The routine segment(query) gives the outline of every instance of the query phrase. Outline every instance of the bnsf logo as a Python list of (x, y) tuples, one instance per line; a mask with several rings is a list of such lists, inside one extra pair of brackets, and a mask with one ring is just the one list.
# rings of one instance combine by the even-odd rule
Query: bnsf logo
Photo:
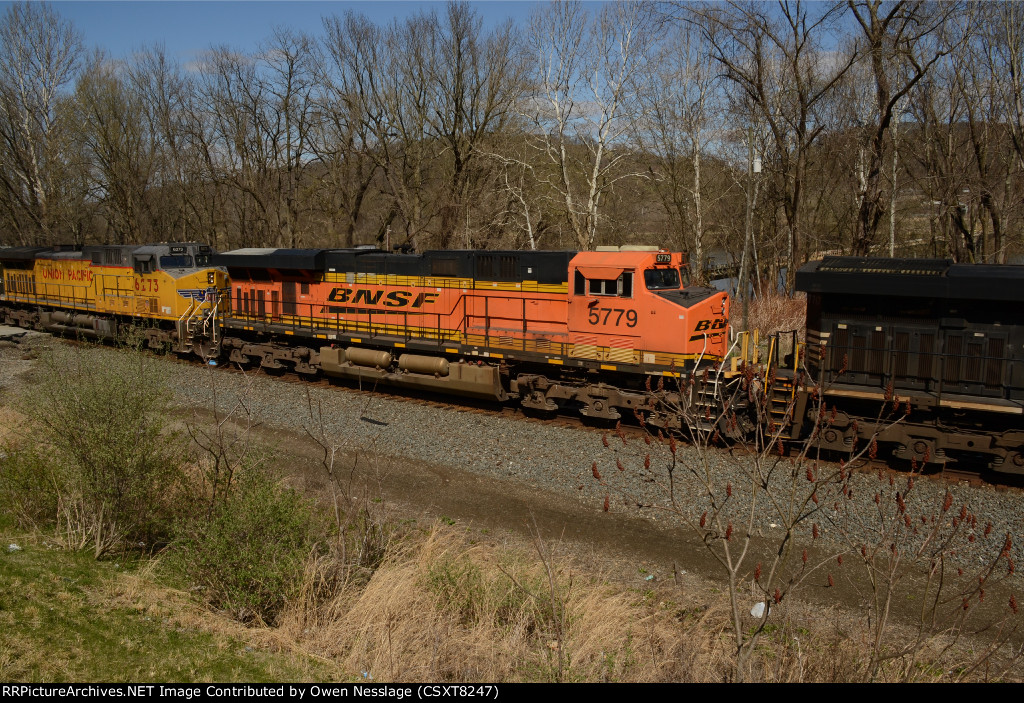
[(424, 305), (433, 303), (440, 295), (436, 293), (423, 293), (415, 294), (409, 291), (398, 290), (389, 292), (385, 295), (385, 291), (372, 291), (364, 289), (357, 289), (337, 287), (332, 290), (328, 297), (328, 301), (338, 303), (349, 303), (355, 305), (361, 304), (370, 305), (383, 305), (389, 307), (407, 307), (418, 308)]
[(696, 333), (708, 330), (719, 330), (725, 328), (727, 324), (727, 320), (722, 318), (714, 320), (702, 320), (698, 322), (695, 328)]
[(694, 328), (695, 334), (690, 337), (689, 341), (698, 341), (707, 337), (713, 337), (718, 335), (720, 330), (726, 328), (728, 324), (728, 320), (723, 318), (712, 320), (700, 320)]

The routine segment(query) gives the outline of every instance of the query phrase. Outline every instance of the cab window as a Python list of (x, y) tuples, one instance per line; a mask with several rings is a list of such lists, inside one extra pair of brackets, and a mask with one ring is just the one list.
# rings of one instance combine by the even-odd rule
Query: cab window
[(188, 255), (178, 255), (176, 256), (164, 256), (160, 257), (160, 269), (188, 268), (192, 268), (192, 257)]
[(633, 272), (625, 272), (616, 279), (588, 279), (590, 295), (632, 297)]
[(644, 277), (646, 288), (650, 290), (677, 289), (680, 287), (680, 278), (678, 269), (674, 268), (659, 268), (657, 269), (648, 269), (644, 271)]

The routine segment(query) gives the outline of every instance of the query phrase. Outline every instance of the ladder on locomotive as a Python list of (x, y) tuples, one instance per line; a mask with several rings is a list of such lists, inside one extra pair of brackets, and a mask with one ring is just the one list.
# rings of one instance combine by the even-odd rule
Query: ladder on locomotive
[(188, 307), (177, 322), (178, 338), (178, 351), (190, 351), (194, 349), (196, 344), (200, 342), (207, 343), (211, 349), (215, 349), (219, 343), (219, 326), (217, 320), (218, 301), (214, 297), (210, 308), (204, 308), (203, 303), (207, 301), (205, 297), (201, 299), (192, 298)]
[(722, 406), (720, 394), (722, 390), (719, 374), (711, 370), (706, 377), (698, 375), (694, 387), (691, 406), (692, 410), (686, 417), (688, 426), (692, 432), (709, 435), (715, 431)]
[(797, 389), (797, 379), (802, 346), (795, 331), (776, 333), (770, 337), (766, 369), (766, 392), (767, 410), (771, 421), (780, 431), (779, 436), (784, 439), (793, 439), (799, 428), (795, 427), (793, 422)]

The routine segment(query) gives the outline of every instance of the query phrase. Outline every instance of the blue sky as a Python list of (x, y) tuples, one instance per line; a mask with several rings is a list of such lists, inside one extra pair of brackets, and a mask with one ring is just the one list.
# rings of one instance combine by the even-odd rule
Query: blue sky
[[(444, 10), (444, 2), (393, 0), (350, 2), (261, 0), (209, 1), (120, 1), (67, 0), (49, 3), (84, 35), (86, 47), (103, 47), (115, 58), (124, 58), (140, 47), (162, 42), (170, 55), (186, 62), (213, 45), (227, 45), (242, 49), (252, 49), (276, 27), (281, 25), (318, 34), (321, 29), (321, 18), (326, 15), (341, 14), (347, 9), (361, 12), (377, 23), (386, 23), (393, 18), (414, 14), (422, 8)], [(510, 18), (523, 23), (536, 3), (526, 0), (492, 0), (472, 3), (488, 25)], [(12, 3), (2, 2), (0, 6), (5, 9)]]

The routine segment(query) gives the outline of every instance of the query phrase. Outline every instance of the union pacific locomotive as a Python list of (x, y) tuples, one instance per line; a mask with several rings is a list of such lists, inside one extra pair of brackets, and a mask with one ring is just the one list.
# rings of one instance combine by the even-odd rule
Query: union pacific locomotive
[(212, 353), (218, 348), (221, 318), (227, 311), (227, 306), (217, 292), (227, 286), (226, 274), (209, 263), (214, 251), (208, 246), (196, 243), (173, 243), (147, 246), (88, 246), (83, 249), (67, 247), (25, 247), (0, 249), (0, 302), (4, 303), (4, 316), (7, 322), (57, 332), (70, 332), (87, 337), (109, 339), (116, 336), (120, 325), (128, 321), (143, 321), (152, 323), (145, 333), (152, 347), (169, 346), (180, 352), (193, 351), (202, 355)]

